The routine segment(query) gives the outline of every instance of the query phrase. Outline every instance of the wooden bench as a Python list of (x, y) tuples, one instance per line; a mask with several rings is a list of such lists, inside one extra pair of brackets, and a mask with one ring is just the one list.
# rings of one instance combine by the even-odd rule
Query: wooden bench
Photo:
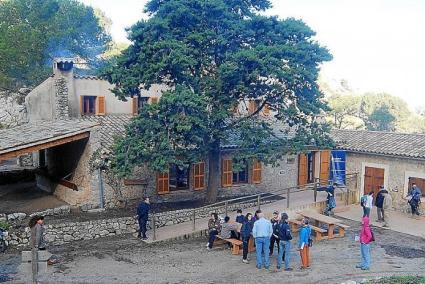
[(339, 231), (339, 237), (344, 237), (345, 235), (345, 230), (349, 228), (350, 226), (343, 224), (339, 223), (335, 225), (338, 227)]
[(222, 240), (222, 241), (230, 243), (232, 246), (232, 247), (231, 251), (232, 255), (239, 255), (242, 250), (242, 248), (243, 242), (239, 240), (235, 239), (225, 239), (223, 238), (219, 235), (217, 235), (216, 238)]
[[(315, 232), (315, 238), (318, 242), (319, 241), (326, 238), (325, 234), (327, 233), (327, 230), (315, 226), (309, 225), (311, 229)], [(289, 220), (289, 224), (290, 222), (292, 232), (296, 232), (299, 231), (299, 226), (302, 225), (302, 222), (298, 220)]]

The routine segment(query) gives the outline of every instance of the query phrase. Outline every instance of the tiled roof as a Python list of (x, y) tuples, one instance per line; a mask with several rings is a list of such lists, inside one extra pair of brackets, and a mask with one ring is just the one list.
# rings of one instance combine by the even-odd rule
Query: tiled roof
[(99, 131), (100, 133), (101, 142), (102, 146), (109, 148), (113, 145), (115, 137), (119, 137), (125, 135), (125, 128), (130, 122), (134, 115), (128, 114), (108, 114), (104, 116), (83, 116), (81, 120), (97, 123), (100, 127)]
[(96, 123), (79, 120), (59, 120), (55, 121), (43, 121), (31, 123), (27, 123), (16, 127), (0, 130), (0, 154), (22, 149), (52, 141), (88, 131), (93, 127), (96, 126)]
[(386, 132), (372, 131), (350, 130), (332, 130), (332, 136), (337, 144), (339, 149), (343, 149), (348, 151), (366, 153), (415, 158), (425, 159), (425, 134), (415, 134)]

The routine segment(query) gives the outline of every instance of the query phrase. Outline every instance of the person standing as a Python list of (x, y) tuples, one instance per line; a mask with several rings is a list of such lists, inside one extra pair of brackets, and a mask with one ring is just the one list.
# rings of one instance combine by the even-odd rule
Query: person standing
[(264, 252), (264, 267), (268, 270), (270, 266), (269, 251), (270, 242), (270, 238), (273, 232), (272, 229), (272, 225), (270, 221), (265, 219), (263, 214), (260, 210), (257, 215), (259, 219), (254, 222), (253, 231), (253, 237), (255, 238), (256, 250), (256, 268), (261, 269), (263, 264), (262, 255)]
[(212, 212), (211, 217), (208, 222), (209, 238), (207, 245), (207, 249), (210, 250), (212, 249), (215, 238), (221, 231), (221, 227), (220, 220), (217, 213), (213, 213)]
[[(242, 215), (242, 210), (240, 209), (237, 210), (237, 215), (235, 221), (240, 224), (241, 224), (242, 226), (245, 221), (245, 216)], [(241, 234), (239, 233), (237, 233), (237, 239), (240, 240), (241, 238)]]
[(412, 183), (412, 188), (408, 196), (409, 200), (408, 202), (411, 207), (412, 218), (413, 217), (415, 217), (415, 215), (419, 216), (420, 214), (418, 209), (421, 202), (422, 191), (421, 190), (415, 183)]
[(248, 254), (249, 241), (252, 235), (253, 223), (252, 219), (252, 215), (251, 213), (247, 213), (245, 217), (244, 222), (241, 228), (240, 234), (242, 239), (243, 245), (243, 260), (242, 258), (243, 263), (249, 263), (247, 258)]
[(277, 269), (281, 269), (282, 261), (284, 258), (285, 262), (285, 271), (290, 271), (293, 269), (289, 267), (290, 259), (290, 255), (291, 245), (290, 241), (292, 240), (292, 236), (290, 227), (288, 223), (288, 216), (286, 213), (282, 213), (280, 222), (278, 227), (278, 231), (280, 242), (280, 248), (279, 253), (277, 259)]
[(299, 247), (301, 259), (301, 269), (305, 269), (310, 267), (309, 246), (310, 246), (311, 234), (311, 228), (309, 225), (309, 220), (305, 217), (302, 222), (302, 224), (299, 235)]
[(388, 193), (383, 193), (384, 198), (383, 205), (383, 216), (384, 222), (383, 227), (389, 227), (390, 224), (388, 223), (390, 222), (389, 211), (391, 210), (392, 206), (392, 198), (391, 194), (387, 192)]
[(324, 213), (328, 216), (333, 215), (332, 209), (333, 210), (336, 206), (335, 193), (335, 189), (337, 185), (336, 183), (331, 184), (326, 190), (327, 194), (327, 206)]
[(366, 216), (362, 218), (362, 227), (360, 233), (360, 238), (359, 238), (361, 250), (361, 263), (357, 265), (356, 264), (356, 268), (360, 268), (363, 270), (369, 270), (370, 268), (371, 261), (370, 250), (370, 244), (373, 240), (373, 234), (369, 225), (369, 218)]
[(146, 228), (148, 220), (150, 208), (150, 202), (148, 197), (144, 197), (142, 202), (139, 205), (137, 209), (138, 220), (139, 226), (139, 231), (138, 235), (139, 239), (141, 236), (142, 240), (147, 240), (147, 238), (146, 234), (147, 228)]
[(370, 212), (372, 208), (373, 204), (373, 191), (372, 191), (362, 196), (361, 200), (361, 204), (363, 209), (363, 217), (367, 216), (368, 217), (370, 216)]
[(44, 221), (44, 216), (37, 215), (33, 217), (32, 217), (29, 222), (29, 226), (32, 230), (33, 227), (35, 231), (35, 236), (34, 247), (38, 249), (39, 250), (46, 250), (46, 243), (44, 237), (45, 230)]
[(387, 193), (388, 193), (388, 191), (384, 189), (384, 186), (380, 186), (380, 189), (376, 197), (375, 201), (375, 205), (377, 208), (377, 215), (378, 217), (377, 222), (383, 222), (384, 220), (384, 211), (383, 207), (384, 199), (384, 194)]
[(275, 243), (276, 243), (278, 250), (278, 254), (279, 252), (279, 239), (278, 235), (279, 219), (279, 212), (274, 210), (272, 219), (269, 221), (271, 221), (273, 233), (270, 239), (270, 251), (269, 255), (271, 256), (273, 255), (274, 247)]

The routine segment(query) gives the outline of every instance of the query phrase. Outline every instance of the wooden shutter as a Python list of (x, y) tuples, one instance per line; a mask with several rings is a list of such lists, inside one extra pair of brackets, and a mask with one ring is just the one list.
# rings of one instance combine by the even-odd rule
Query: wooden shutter
[(97, 96), (96, 101), (96, 115), (105, 115), (106, 113), (106, 106), (105, 97), (103, 96)]
[(256, 104), (255, 100), (250, 100), (249, 103), (248, 108), (248, 112), (249, 114), (253, 114), (256, 110)]
[(138, 113), (138, 97), (136, 96), (132, 98), (132, 113), (133, 115), (137, 115)]
[(222, 162), (222, 186), (224, 187), (228, 187), (232, 186), (232, 177), (233, 173), (232, 168), (232, 160), (230, 159), (223, 159)]
[(158, 103), (159, 98), (157, 97), (150, 97), (149, 99), (151, 104), (155, 104)]
[(80, 96), (80, 114), (83, 115), (84, 115), (84, 96)]
[(157, 193), (160, 194), (164, 194), (169, 192), (169, 173), (167, 172), (165, 173), (158, 173), (157, 176)]
[(263, 112), (264, 116), (269, 116), (270, 114), (270, 109), (268, 104), (265, 104), (263, 108)]
[(193, 186), (194, 190), (200, 190), (205, 188), (205, 164), (204, 162), (200, 162), (200, 163), (193, 164)]
[(252, 183), (257, 184), (261, 183), (262, 177), (262, 166), (261, 161), (255, 159), (253, 162), (252, 177)]
[(308, 159), (306, 154), (299, 154), (299, 159), (298, 178), (298, 185), (302, 186), (308, 183)]
[(326, 185), (328, 184), (330, 169), (330, 151), (326, 150), (328, 151), (320, 151), (320, 172), (319, 177), (321, 186), (322, 185)]

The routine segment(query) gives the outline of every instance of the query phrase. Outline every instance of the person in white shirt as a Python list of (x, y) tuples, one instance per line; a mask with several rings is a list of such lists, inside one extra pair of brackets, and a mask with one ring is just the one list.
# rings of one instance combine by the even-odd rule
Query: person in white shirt
[(370, 215), (370, 211), (372, 208), (373, 200), (373, 196), (374, 192), (372, 191), (367, 194), (364, 195), (361, 199), (361, 205), (363, 208), (363, 217), (367, 216), (368, 218)]

